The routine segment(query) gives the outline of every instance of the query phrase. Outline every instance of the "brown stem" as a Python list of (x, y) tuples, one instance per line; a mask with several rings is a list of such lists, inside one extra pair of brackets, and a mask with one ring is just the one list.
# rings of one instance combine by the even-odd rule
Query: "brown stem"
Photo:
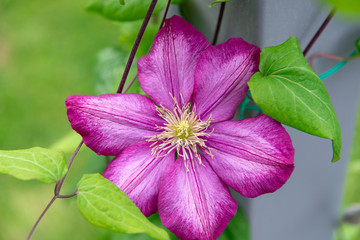
[[(162, 28), (165, 22), (166, 17), (171, 3), (171, 0), (169, 0), (165, 9), (165, 10), (161, 23), (159, 27), (159, 31)], [(138, 75), (138, 73), (136, 73), (136, 74), (132, 79), (125, 89), (125, 90), (122, 91), (122, 93), (126, 93), (129, 89), (136, 79)]]
[(138, 73), (136, 73), (125, 89), (125, 91), (124, 89), (122, 93), (126, 93), (129, 89), (136, 79), (138, 75)]
[(133, 61), (141, 40), (145, 31), (149, 21), (157, 2), (157, 0), (152, 0), (152, 1), (144, 19), (132, 49), (127, 62), (123, 75), (118, 88), (117, 93), (121, 93), (122, 91), (128, 75)]
[(27, 238), (27, 240), (31, 240), (30, 239), (32, 236), (37, 226), (41, 220), (43, 218), (45, 214), (54, 202), (56, 200), (57, 196), (54, 196), (43, 211), (34, 225), (29, 234)]
[(303, 55), (306, 56), (309, 51), (319, 37), (326, 27), (334, 15), (337, 9), (333, 8), (318, 30), (313, 37), (303, 52)]
[(310, 61), (310, 65), (314, 70), (314, 63), (313, 65), (315, 58), (321, 57), (325, 58), (330, 59), (341, 62), (342, 61), (346, 61), (347, 59), (348, 58), (343, 58), (338, 56), (324, 53), (319, 52), (315, 53), (311, 56)]
[(225, 8), (225, 6), (226, 2), (222, 2), (220, 8), (217, 22), (215, 31), (212, 42), (212, 45), (215, 45), (216, 44), (220, 29), (221, 23), (222, 21)]
[(171, 0), (168, 0), (167, 6), (166, 6), (165, 10), (161, 23), (159, 27), (159, 30), (162, 28), (165, 22), (166, 17), (171, 3)]
[(58, 181), (55, 187), (54, 192), (54, 196), (41, 214), (37, 220), (35, 224), (31, 230), (27, 238), (27, 240), (31, 240), (30, 239), (39, 223), (44, 216), (47, 211), (57, 198), (69, 198), (74, 196), (77, 195), (77, 191), (76, 190), (73, 194), (67, 195), (60, 195), (60, 191), (61, 189), (68, 172), (72, 164), (75, 157), (79, 151), (82, 145), (83, 145), (83, 141), (80, 142), (80, 143), (73, 154), (68, 164), (68, 170), (62, 179)]
[(82, 140), (74, 152), (68, 164), (68, 170), (62, 179), (56, 184), (55, 191), (55, 196), (59, 196), (60, 195), (60, 191), (67, 175), (70, 168), (72, 164), (74, 159), (78, 153), (83, 144), (83, 142)]

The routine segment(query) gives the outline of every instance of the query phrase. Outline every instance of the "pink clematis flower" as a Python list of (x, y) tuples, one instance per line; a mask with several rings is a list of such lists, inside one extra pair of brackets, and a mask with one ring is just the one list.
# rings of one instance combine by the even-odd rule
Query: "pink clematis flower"
[(277, 190), (285, 183), (292, 173), (294, 152), (290, 137), (280, 123), (265, 115), (239, 121), (230, 121), (248, 89), (247, 82), (258, 69), (260, 49), (239, 38), (230, 39), (225, 43), (212, 47), (202, 34), (180, 17), (175, 16), (167, 20), (166, 25), (158, 33), (149, 54), (138, 60), (139, 80), (142, 88), (151, 98), (136, 94), (107, 94), (96, 97), (80, 95), (70, 96), (66, 101), (67, 113), (73, 129), (81, 134), (86, 145), (100, 155), (117, 155), (102, 174), (124, 191), (147, 217), (158, 211), (163, 224), (181, 239), (215, 239), (219, 236), (236, 213), (238, 205), (231, 195), (228, 186), (247, 197), (254, 197)]

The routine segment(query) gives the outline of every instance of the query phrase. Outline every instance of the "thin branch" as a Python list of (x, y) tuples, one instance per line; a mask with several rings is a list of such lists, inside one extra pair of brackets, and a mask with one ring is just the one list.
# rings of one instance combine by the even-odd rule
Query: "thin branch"
[(212, 45), (215, 45), (216, 44), (220, 29), (222, 20), (223, 19), (224, 9), (225, 11), (225, 6), (226, 2), (222, 2), (220, 7), (217, 23), (215, 31), (212, 42)]
[(78, 194), (77, 189), (73, 194), (65, 195), (61, 195), (55, 196), (58, 198), (70, 198), (76, 196)]
[(152, 1), (145, 17), (142, 24), (132, 49), (126, 66), (120, 83), (118, 88), (117, 93), (121, 93), (122, 91), (128, 75), (133, 61), (138, 48), (141, 40), (145, 31), (149, 21), (157, 2), (157, 0), (152, 0)]
[(68, 164), (68, 170), (62, 179), (56, 184), (55, 191), (55, 196), (59, 196), (60, 195), (60, 191), (67, 175), (70, 168), (72, 164), (74, 159), (78, 153), (80, 149), (83, 144), (83, 142), (82, 140), (74, 152)]
[(30, 232), (27, 238), (27, 240), (31, 240), (30, 239), (32, 236), (37, 226), (41, 220), (44, 216), (45, 214), (54, 202), (56, 200), (57, 196), (54, 196), (48, 204), (41, 214), (33, 227)]
[(135, 75), (125, 89), (125, 91), (124, 89), (122, 93), (126, 93), (129, 89), (136, 79), (138, 75), (138, 73), (135, 74)]
[(316, 53), (314, 53), (311, 57), (309, 62), (311, 67), (314, 69), (314, 62), (315, 58), (321, 57), (334, 60), (339, 62), (344, 61), (348, 60), (346, 59), (348, 58), (343, 58), (338, 56), (324, 53), (318, 52)]
[(165, 10), (161, 23), (159, 27), (159, 30), (162, 28), (165, 22), (166, 17), (171, 3), (171, 0), (168, 0), (167, 6), (166, 6)]
[(315, 34), (311, 40), (308, 44), (303, 52), (304, 56), (306, 56), (309, 51), (319, 37), (326, 27), (334, 15), (337, 9), (333, 8), (318, 30)]
[[(171, 0), (168, 0), (167, 6), (166, 6), (163, 17), (161, 23), (159, 27), (159, 31), (164, 25), (165, 21), (171, 2)], [(136, 74), (132, 79), (125, 89), (125, 90), (122, 91), (122, 93), (126, 93), (132, 85), (136, 79), (138, 75), (138, 73), (136, 73)]]

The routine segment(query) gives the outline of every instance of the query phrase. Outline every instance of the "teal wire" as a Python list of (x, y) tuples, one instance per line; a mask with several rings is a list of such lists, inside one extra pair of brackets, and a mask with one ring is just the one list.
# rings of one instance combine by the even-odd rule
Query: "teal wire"
[[(323, 80), (329, 77), (337, 72), (343, 67), (346, 65), (348, 61), (342, 61), (326, 72), (320, 75), (319, 76), (321, 80)], [(348, 56), (350, 57), (355, 56), (357, 54), (357, 50), (355, 50)]]

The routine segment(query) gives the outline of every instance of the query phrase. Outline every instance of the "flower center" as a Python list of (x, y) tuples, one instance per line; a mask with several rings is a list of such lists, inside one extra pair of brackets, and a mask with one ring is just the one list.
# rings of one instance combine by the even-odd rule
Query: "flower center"
[(174, 130), (177, 138), (183, 139), (187, 139), (191, 134), (192, 133), (191, 128), (188, 122), (189, 121), (181, 121), (176, 125), (174, 126)]
[(179, 155), (183, 157), (187, 171), (190, 160), (193, 164), (194, 157), (198, 159), (199, 163), (202, 164), (201, 158), (199, 150), (201, 150), (207, 153), (212, 157), (211, 148), (207, 147), (205, 143), (207, 137), (209, 137), (212, 132), (207, 131), (208, 128), (212, 120), (211, 115), (207, 121), (202, 121), (198, 115), (196, 115), (196, 110), (194, 105), (192, 109), (189, 103), (180, 108), (179, 104), (175, 98), (173, 98), (175, 103), (172, 111), (165, 108), (163, 106), (157, 107), (157, 111), (160, 117), (161, 117), (167, 122), (162, 126), (156, 126), (156, 128), (162, 130), (160, 133), (147, 139), (148, 142), (153, 142), (152, 146), (152, 154), (158, 157), (156, 158), (165, 156), (175, 149)]

